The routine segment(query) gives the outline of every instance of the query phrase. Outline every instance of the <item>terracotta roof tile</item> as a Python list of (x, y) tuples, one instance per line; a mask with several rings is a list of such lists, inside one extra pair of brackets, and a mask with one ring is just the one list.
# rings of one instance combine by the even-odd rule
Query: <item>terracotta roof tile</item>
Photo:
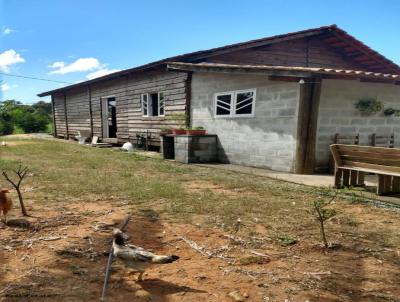
[(392, 80), (400, 80), (400, 73), (396, 74), (380, 73), (367, 71), (344, 69), (337, 69), (318, 67), (285, 66), (257, 65), (241, 65), (231, 64), (209, 63), (192, 63), (170, 62), (167, 65), (168, 69), (173, 70), (178, 70), (207, 71), (205, 70), (242, 71), (246, 72), (279, 71), (304, 72), (316, 74), (338, 75), (349, 76), (349, 77), (354, 76), (365, 78), (376, 78)]

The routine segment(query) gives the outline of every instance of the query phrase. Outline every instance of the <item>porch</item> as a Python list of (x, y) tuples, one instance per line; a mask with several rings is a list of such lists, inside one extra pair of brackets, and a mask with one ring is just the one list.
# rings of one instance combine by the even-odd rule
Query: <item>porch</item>
[[(327, 174), (318, 174), (308, 175), (285, 172), (274, 171), (269, 169), (252, 167), (230, 164), (203, 164), (196, 164), (196, 165), (213, 169), (217, 169), (261, 177), (266, 177), (306, 186), (313, 187), (323, 187), (328, 188), (334, 186), (334, 176)], [(377, 175), (366, 175), (365, 180), (366, 188), (355, 188), (344, 192), (348, 195), (357, 198), (361, 198), (366, 201), (378, 201), (387, 203), (391, 206), (400, 207), (400, 202), (399, 195), (385, 196), (377, 196), (374, 191), (378, 183)]]

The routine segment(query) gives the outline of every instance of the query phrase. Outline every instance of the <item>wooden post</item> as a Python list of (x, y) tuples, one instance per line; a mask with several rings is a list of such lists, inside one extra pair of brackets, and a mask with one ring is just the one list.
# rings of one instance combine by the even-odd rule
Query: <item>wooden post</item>
[(342, 162), (339, 154), (338, 147), (338, 146), (334, 144), (330, 146), (330, 149), (335, 162), (336, 167), (341, 166), (342, 164)]
[(149, 144), (148, 140), (149, 142), (149, 132), (147, 128), (146, 133), (145, 148), (146, 151), (150, 150), (148, 148)]
[(400, 177), (395, 177), (394, 175), (392, 182), (392, 191), (395, 193), (400, 193)]
[(365, 173), (361, 171), (358, 171), (357, 187), (358, 186), (364, 186), (365, 184)]
[(359, 133), (357, 133), (355, 137), (354, 145), (355, 143), (355, 145), (359, 145)]
[(339, 133), (336, 133), (334, 136), (334, 144), (340, 143), (339, 142)]
[(337, 168), (335, 170), (335, 187), (337, 188), (341, 188), (342, 186), (343, 169)]
[(67, 105), (66, 103), (67, 99), (65, 91), (63, 94), (64, 98), (64, 110), (65, 122), (66, 130), (66, 134), (65, 138), (68, 139), (69, 139), (69, 131), (68, 122), (67, 109)]
[[(111, 266), (113, 259), (113, 248), (111, 244), (111, 246), (107, 263), (105, 274), (105, 278), (104, 280), (102, 292), (101, 301), (105, 301), (106, 296), (107, 292), (109, 279), (111, 274)], [(131, 215), (128, 215), (121, 224), (119, 228), (123, 232), (128, 223), (131, 217)]]
[(377, 194), (380, 195), (384, 194), (384, 175), (378, 175), (378, 179)]
[(55, 112), (54, 96), (55, 95), (51, 94), (52, 113), (53, 125), (53, 137), (57, 137), (56, 121)]
[(389, 138), (389, 148), (394, 148), (394, 134), (391, 134)]
[(376, 146), (376, 135), (374, 132), (371, 137), (371, 144), (372, 146)]
[(357, 185), (358, 177), (358, 171), (353, 171), (355, 170), (351, 171), (350, 172), (350, 184), (351, 186), (355, 186)]
[(349, 181), (350, 179), (350, 170), (346, 169), (344, 169), (343, 172), (343, 186), (345, 187), (349, 187), (350, 183)]
[(187, 78), (185, 82), (185, 89), (186, 101), (185, 114), (186, 112), (185, 121), (186, 127), (188, 127), (188, 129), (191, 125), (191, 88), (192, 76), (193, 72), (188, 72), (187, 74)]
[(296, 162), (295, 173), (304, 174), (313, 174), (315, 166), (315, 150), (319, 109), (320, 96), (321, 90), (321, 83), (322, 79), (318, 77), (319, 78), (306, 78), (304, 84), (300, 84), (300, 96), (299, 100), (298, 123), (297, 127), (298, 129), (297, 139)]
[(100, 117), (101, 133), (101, 137), (103, 141), (104, 132), (103, 119), (103, 109), (102, 98), (100, 98)]
[(385, 175), (384, 178), (384, 193), (386, 193), (386, 194), (391, 192), (392, 190), (392, 176)]
[(93, 136), (93, 117), (92, 108), (91, 91), (91, 87), (92, 86), (88, 85), (88, 94), (89, 110), (90, 126), (90, 134), (92, 138)]

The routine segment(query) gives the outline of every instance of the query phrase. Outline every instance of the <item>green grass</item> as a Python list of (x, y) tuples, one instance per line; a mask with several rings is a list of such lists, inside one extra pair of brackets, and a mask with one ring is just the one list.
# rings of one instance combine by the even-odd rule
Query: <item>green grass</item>
[(13, 129), (13, 133), (16, 134), (23, 134), (25, 133), (23, 129), (20, 127), (15, 125)]
[[(137, 154), (124, 153), (110, 149), (93, 148), (59, 141), (30, 139), (11, 139), (9, 146), (0, 149), (0, 169), (10, 170), (20, 164), (28, 166), (31, 174), (23, 184), (23, 188), (33, 188), (25, 193), (25, 201), (41, 204), (49, 204), (67, 201), (97, 202), (95, 200), (111, 200), (130, 204), (132, 209), (151, 219), (169, 219), (188, 223), (199, 222), (204, 227), (221, 227), (225, 229), (231, 229), (239, 217), (244, 222), (242, 232), (254, 234), (254, 225), (262, 224), (273, 238), (287, 234), (300, 241), (307, 237), (319, 242), (319, 229), (313, 218), (307, 211), (315, 198), (328, 198), (333, 192), (327, 189), (313, 189), (266, 178), (195, 166), (182, 165), (160, 159), (147, 157)], [(395, 232), (387, 231), (387, 226), (379, 216), (385, 210), (373, 208), (367, 205), (355, 204), (338, 198), (334, 206), (337, 210), (339, 219), (343, 223), (327, 225), (327, 236), (332, 238), (331, 233), (340, 234), (342, 241), (347, 235), (350, 239), (355, 233), (368, 233), (368, 227), (360, 216), (345, 214), (345, 207), (366, 207), (376, 212), (376, 222), (373, 230), (382, 230), (382, 237), (379, 241), (391, 246), (400, 246), (400, 240)], [(187, 190), (187, 184), (202, 181), (220, 186), (230, 194), (208, 188), (193, 191)], [(0, 186), (8, 187), (7, 183), (1, 178)]]

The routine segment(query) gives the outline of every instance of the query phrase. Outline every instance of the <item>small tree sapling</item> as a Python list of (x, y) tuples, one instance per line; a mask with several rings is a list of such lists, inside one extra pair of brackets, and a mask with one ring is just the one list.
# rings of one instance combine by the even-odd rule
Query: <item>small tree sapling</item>
[(329, 248), (329, 246), (326, 235), (325, 228), (325, 222), (335, 216), (336, 216), (336, 212), (335, 210), (331, 208), (327, 208), (333, 201), (335, 199), (336, 195), (335, 195), (329, 200), (319, 199), (313, 201), (312, 210), (313, 211), (310, 211), (319, 224), (322, 240), (325, 247), (325, 248)]
[(22, 182), (22, 181), (27, 174), (28, 170), (28, 167), (22, 167), (22, 165), (18, 165), (20, 166), (13, 172), (17, 175), (18, 179), (18, 180), (15, 181), (11, 179), (6, 171), (2, 171), (2, 173), (5, 179), (14, 187), (17, 192), (21, 209), (23, 216), (28, 216), (23, 200), (23, 198), (22, 194), (20, 190), (20, 186)]

